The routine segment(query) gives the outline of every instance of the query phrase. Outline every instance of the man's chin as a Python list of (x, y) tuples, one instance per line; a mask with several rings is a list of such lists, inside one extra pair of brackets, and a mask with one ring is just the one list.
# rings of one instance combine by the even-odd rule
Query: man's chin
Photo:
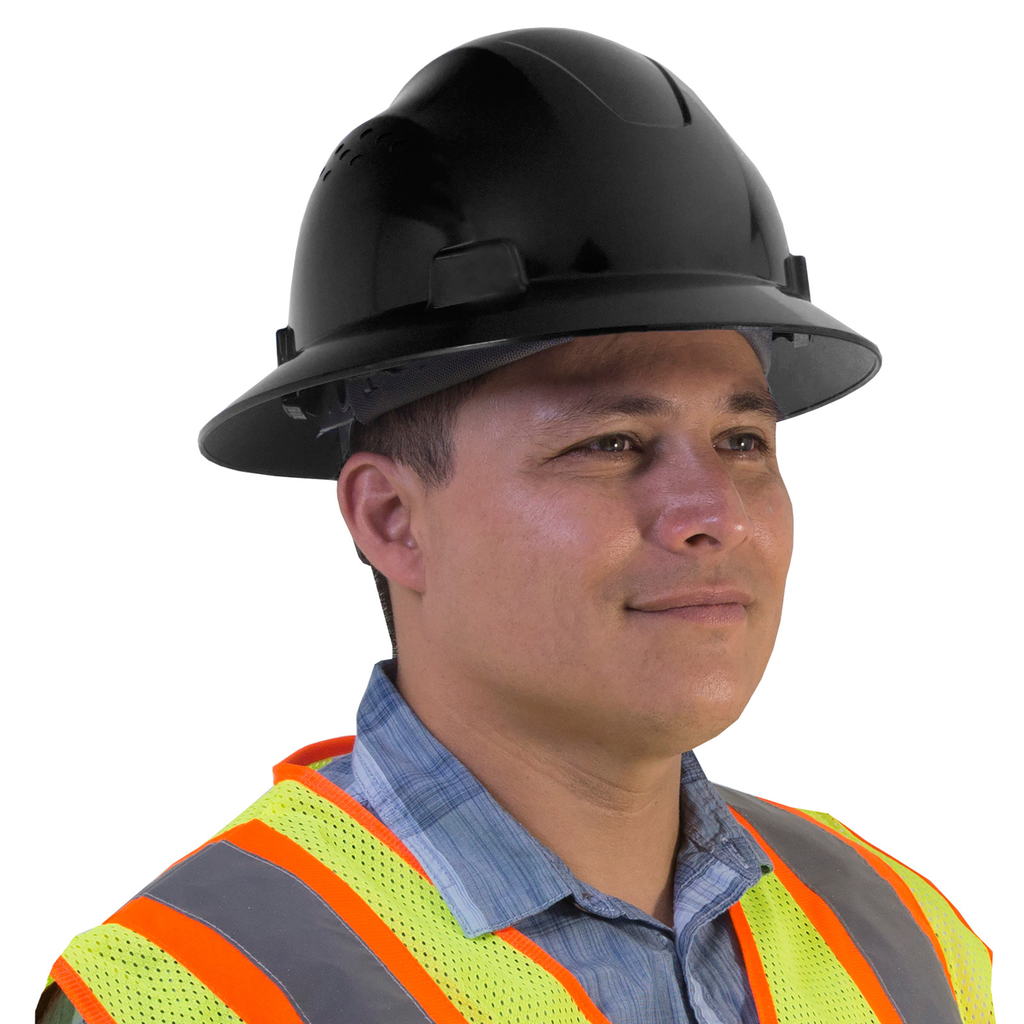
[(660, 706), (652, 702), (643, 706), (623, 707), (615, 714), (610, 714), (599, 726), (595, 723), (590, 737), (595, 745), (619, 751), (620, 756), (646, 760), (672, 757), (694, 749), (721, 734), (739, 719), (749, 700), (750, 693), (738, 689), (727, 699), (720, 695), (708, 701), (690, 699), (683, 705)]
[(652, 746), (673, 754), (690, 750), (718, 736), (740, 718), (757, 687), (757, 681), (750, 682), (743, 674), (718, 671), (707, 675), (691, 673), (676, 678), (670, 692), (659, 693), (646, 707), (636, 709)]

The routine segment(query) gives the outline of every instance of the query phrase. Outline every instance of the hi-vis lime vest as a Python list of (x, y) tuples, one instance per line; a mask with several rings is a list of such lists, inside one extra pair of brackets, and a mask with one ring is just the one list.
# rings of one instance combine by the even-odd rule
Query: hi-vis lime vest
[[(352, 798), (313, 769), (352, 748), (352, 738), (308, 746), (275, 768), (275, 786), (207, 844), (174, 865), (102, 925), (74, 938), (50, 974), (89, 1024), (384, 1024), (610, 1024), (573, 976), (524, 935), (512, 928), (467, 940), (436, 888), (397, 837)], [(825, 814), (797, 810), (719, 787), (735, 816), (767, 853), (774, 867), (730, 910), (762, 1024), (986, 1024), (994, 1019), (990, 998), (991, 953), (930, 882), (874, 847)]]

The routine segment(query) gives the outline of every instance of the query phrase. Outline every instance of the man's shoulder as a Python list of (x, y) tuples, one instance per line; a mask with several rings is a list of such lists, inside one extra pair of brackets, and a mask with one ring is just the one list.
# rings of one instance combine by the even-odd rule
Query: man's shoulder
[(935, 980), (949, 984), (963, 1020), (982, 1023), (993, 1019), (991, 996), (991, 949), (976, 935), (952, 903), (930, 879), (850, 828), (830, 813), (794, 807), (726, 787), (715, 786), (735, 817), (762, 847), (775, 867), (771, 879), (748, 894), (747, 905), (755, 915), (766, 901), (774, 900), (772, 914), (792, 905), (800, 908), (823, 934), (836, 926), (849, 933), (856, 943), (869, 952), (889, 949), (895, 962), (906, 963), (915, 956), (921, 967), (937, 963), (941, 971)]
[[(235, 817), (208, 841), (175, 861), (103, 923), (74, 936), (54, 964), (35, 1011), (35, 1024), (83, 1024), (111, 1019), (107, 1012), (108, 1000), (99, 1001), (94, 990), (97, 979), (126, 979), (131, 975), (122, 962), (143, 964), (146, 972), (174, 974), (173, 958), (161, 957), (159, 948), (136, 932), (131, 921), (125, 917), (126, 911), (151, 897), (161, 881), (174, 877), (178, 871), (237, 827), (258, 818), (261, 809), (279, 787), (275, 785)], [(197, 889), (211, 889), (217, 880), (202, 880)]]
[(771, 856), (773, 852), (784, 861), (798, 861), (809, 855), (826, 860), (848, 860), (853, 856), (869, 862), (874, 869), (891, 881), (899, 879), (921, 893), (938, 891), (927, 878), (857, 832), (828, 812), (797, 807), (716, 784), (716, 789), (737, 819)]
[(799, 875), (819, 864), (825, 870), (834, 871), (837, 861), (846, 865), (846, 877), (852, 881), (862, 873), (864, 864), (887, 881), (904, 899), (910, 897), (921, 906), (927, 916), (951, 917), (965, 927), (961, 917), (929, 878), (867, 839), (829, 812), (797, 807), (716, 784), (716, 788), (738, 820), (783, 871), (796, 871)]
[[(332, 748), (303, 763), (292, 758), (275, 767), (274, 784), (206, 842), (174, 862), (104, 922), (74, 937), (54, 965), (36, 1011), (36, 1024), (70, 1024), (105, 1020), (112, 1005), (132, 1018), (138, 994), (158, 978), (187, 995), (196, 1020), (236, 1019), (221, 996), (220, 975), (237, 974), (243, 989), (269, 988), (253, 964), (264, 965), (276, 957), (274, 977), (301, 973), (303, 964), (317, 962), (317, 951), (302, 940), (311, 933), (333, 936), (337, 947), (350, 935), (349, 948), (332, 950), (348, 962), (361, 964), (362, 977), (371, 979), (376, 989), (386, 988), (390, 980), (380, 963), (369, 962), (355, 935), (335, 924), (338, 885), (345, 886), (372, 838), (375, 849), (387, 845), (375, 818), (343, 788), (348, 750)], [(246, 991), (232, 995), (230, 1006), (259, 998)], [(289, 943), (280, 944), (268, 921), (279, 931), (291, 929)], [(231, 958), (240, 961), (229, 971), (220, 969)]]

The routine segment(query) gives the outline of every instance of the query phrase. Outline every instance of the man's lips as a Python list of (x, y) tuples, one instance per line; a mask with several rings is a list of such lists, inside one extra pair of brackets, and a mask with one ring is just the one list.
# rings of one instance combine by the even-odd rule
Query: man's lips
[(752, 599), (748, 592), (735, 588), (716, 588), (685, 591), (646, 601), (641, 601), (627, 606), (628, 610), (643, 612), (665, 612), (689, 609), (710, 608), (718, 606), (739, 606), (743, 611)]
[(748, 592), (735, 588), (712, 588), (687, 591), (665, 596), (627, 606), (627, 610), (639, 613), (638, 620), (659, 621), (683, 620), (709, 626), (723, 626), (742, 623), (746, 620), (747, 608), (752, 599)]

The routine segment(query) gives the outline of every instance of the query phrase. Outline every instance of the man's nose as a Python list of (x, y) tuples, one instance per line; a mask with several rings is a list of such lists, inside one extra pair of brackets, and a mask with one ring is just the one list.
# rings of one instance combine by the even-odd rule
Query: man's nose
[(653, 518), (651, 529), (653, 541), (670, 550), (680, 552), (702, 548), (728, 550), (742, 544), (752, 535), (753, 526), (731, 470), (718, 451), (710, 447), (705, 450), (689, 450), (665, 459), (652, 480)]

